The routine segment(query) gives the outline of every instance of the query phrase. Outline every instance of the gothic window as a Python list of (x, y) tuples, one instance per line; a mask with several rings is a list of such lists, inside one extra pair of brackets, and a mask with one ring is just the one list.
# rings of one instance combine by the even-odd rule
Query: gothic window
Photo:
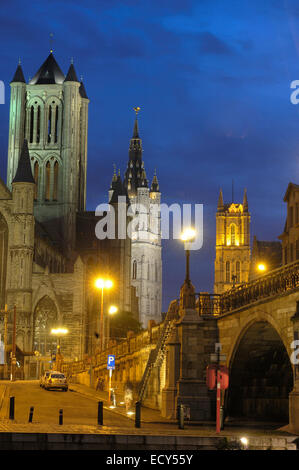
[(231, 245), (235, 245), (236, 241), (236, 228), (234, 224), (232, 224), (231, 227)]
[(46, 169), (45, 188), (45, 198), (48, 202), (50, 199), (50, 175), (51, 171), (50, 162), (48, 161), (46, 165)]
[(239, 283), (240, 283), (240, 263), (238, 260), (236, 263), (236, 282)]
[(55, 143), (57, 143), (58, 137), (58, 111), (59, 113), (58, 105), (56, 105), (55, 116)]
[(39, 169), (39, 165), (37, 161), (35, 161), (34, 166), (34, 172), (35, 188), (34, 199), (37, 200), (38, 198), (38, 183)]
[(34, 106), (31, 106), (30, 111), (30, 131), (29, 142), (32, 143), (33, 141), (34, 124)]
[(49, 108), (48, 121), (48, 143), (52, 142), (51, 141), (51, 135), (52, 119), (52, 107), (50, 104)]
[(39, 105), (37, 108), (37, 124), (36, 139), (36, 143), (40, 143), (40, 131), (41, 115), (41, 109)]
[(53, 193), (53, 200), (56, 201), (57, 201), (58, 197), (58, 174), (59, 166), (57, 161), (55, 161), (53, 169), (54, 175)]
[(43, 355), (47, 355), (52, 353), (56, 351), (56, 338), (51, 333), (51, 329), (57, 326), (58, 316), (56, 307), (54, 302), (47, 295), (40, 300), (35, 309), (34, 316), (34, 350), (38, 351)]
[(147, 279), (150, 280), (150, 263), (148, 263), (147, 275)]
[(228, 260), (226, 263), (226, 282), (229, 283), (230, 281), (230, 263)]
[(135, 260), (133, 261), (132, 274), (132, 279), (135, 280), (137, 279), (137, 261)]

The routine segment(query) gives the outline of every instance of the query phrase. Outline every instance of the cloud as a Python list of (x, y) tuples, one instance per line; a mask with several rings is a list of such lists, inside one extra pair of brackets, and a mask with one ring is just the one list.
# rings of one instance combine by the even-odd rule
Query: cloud
[(203, 53), (209, 54), (224, 55), (230, 54), (233, 52), (226, 42), (218, 38), (217, 36), (210, 32), (203, 32), (198, 34), (200, 52)]

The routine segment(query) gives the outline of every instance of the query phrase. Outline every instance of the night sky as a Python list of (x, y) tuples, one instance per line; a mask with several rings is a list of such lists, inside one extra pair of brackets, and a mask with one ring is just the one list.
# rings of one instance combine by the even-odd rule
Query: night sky
[[(282, 200), (289, 181), (298, 182), (299, 124), (299, 107), (290, 103), (290, 83), (299, 78), (299, 1), (267, 0), (138, 0), (35, 1), (6, 1), (0, 11), (0, 49), (1, 79), (6, 85), (6, 104), (0, 106), (0, 175), (6, 181), (9, 105), (9, 86), (20, 57), (26, 80), (33, 76), (49, 53), (49, 33), (54, 33), (54, 55), (65, 75), (72, 57), (78, 77), (82, 75), (90, 101), (89, 112), (88, 181), (87, 208), (91, 210), (106, 199), (113, 172), (113, 162), (124, 174), (128, 157), (128, 147), (133, 128), (135, 106), (141, 106), (139, 118), (141, 137), (143, 141), (145, 167), (150, 183), (156, 167), (163, 201), (167, 203), (204, 203), (204, 247), (191, 256), (191, 276), (197, 291), (212, 291), (213, 283), (215, 232), (215, 217), (219, 188), (223, 188), (225, 202), (231, 202), (233, 178), (235, 202), (242, 202), (244, 186), (248, 192), (249, 209), (252, 215), (251, 232), (261, 240), (274, 240), (282, 232), (285, 219), (285, 204)], [(180, 241), (163, 241), (163, 309), (166, 310), (170, 300), (177, 297), (184, 277), (184, 251)]]

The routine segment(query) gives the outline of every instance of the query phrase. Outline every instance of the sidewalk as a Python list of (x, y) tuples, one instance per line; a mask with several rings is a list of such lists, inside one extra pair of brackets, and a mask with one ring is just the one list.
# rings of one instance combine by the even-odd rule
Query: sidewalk
[[(116, 398), (117, 408), (111, 407), (108, 402), (108, 392), (104, 391), (97, 391), (94, 389), (85, 385), (74, 383), (69, 383), (69, 389), (88, 397), (94, 399), (98, 401), (103, 401), (104, 407), (110, 411), (120, 414), (127, 417), (128, 419), (135, 420), (135, 416), (127, 414), (124, 402), (124, 397), (120, 394), (116, 394)], [(142, 406), (141, 411), (141, 423), (162, 424), (177, 424), (177, 420), (170, 420), (162, 417), (159, 410), (155, 410)], [(134, 413), (135, 411), (135, 402), (133, 402), (132, 407), (130, 411)], [(206, 426), (211, 423), (205, 423)]]

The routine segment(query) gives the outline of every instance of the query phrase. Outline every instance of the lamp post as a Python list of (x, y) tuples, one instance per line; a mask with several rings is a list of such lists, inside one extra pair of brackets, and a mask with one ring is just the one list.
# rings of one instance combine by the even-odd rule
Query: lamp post
[(61, 355), (60, 344), (61, 337), (66, 335), (69, 332), (67, 328), (63, 327), (58, 327), (56, 328), (52, 328), (51, 330), (51, 334), (55, 335), (57, 337), (58, 341), (56, 355), (56, 367), (57, 371), (60, 371), (63, 356)]
[(107, 329), (106, 338), (106, 343), (105, 345), (107, 349), (109, 343), (110, 337), (110, 316), (115, 314), (116, 312), (117, 314), (118, 309), (116, 306), (112, 305), (111, 305), (108, 310), (107, 323)]
[(100, 321), (100, 351), (104, 351), (103, 350), (105, 346), (104, 331), (104, 289), (108, 289), (112, 288), (113, 284), (113, 282), (109, 279), (98, 278), (95, 282), (95, 287), (100, 290), (101, 290), (101, 300)]
[(192, 228), (188, 228), (183, 231), (181, 235), (181, 239), (184, 243), (185, 250), (186, 254), (186, 272), (185, 281), (190, 281), (190, 252), (189, 245), (194, 239), (196, 235), (196, 231)]

